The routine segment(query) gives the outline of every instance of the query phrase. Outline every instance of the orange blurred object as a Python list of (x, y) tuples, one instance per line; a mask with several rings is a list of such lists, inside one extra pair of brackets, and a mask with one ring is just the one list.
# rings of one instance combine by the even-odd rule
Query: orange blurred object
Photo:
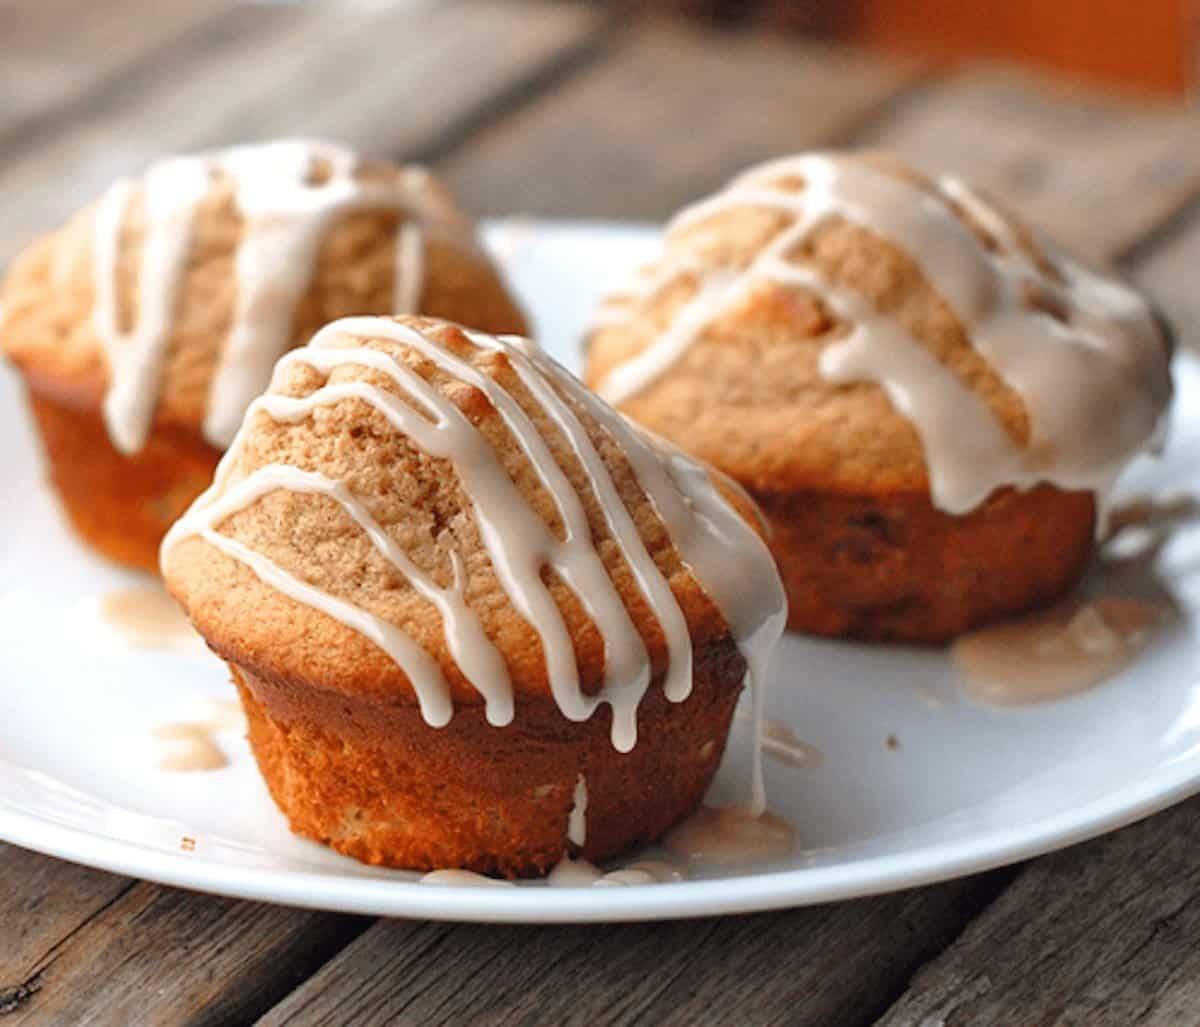
[(1179, 95), (1193, 87), (1197, 57), (1197, 12), (1190, 0), (1006, 0), (996, 4), (962, 0), (854, 0), (851, 11), (843, 11), (843, 33), (875, 48), (945, 57), (992, 57), (1014, 59), (1047, 66), (1064, 73)]

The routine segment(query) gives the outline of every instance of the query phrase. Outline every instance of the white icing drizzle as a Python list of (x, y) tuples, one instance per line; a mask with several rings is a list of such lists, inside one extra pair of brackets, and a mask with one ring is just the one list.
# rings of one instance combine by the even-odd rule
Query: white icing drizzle
[[(816, 769), (824, 763), (824, 754), (819, 748), (802, 740), (786, 722), (768, 717), (763, 720), (761, 739), (761, 744), (764, 754), (778, 763), (796, 769)], [(738, 719), (742, 719), (739, 711)]]
[(685, 861), (704, 864), (741, 865), (759, 863), (786, 856), (793, 848), (795, 836), (794, 827), (780, 816), (767, 811), (757, 812), (736, 806), (714, 807), (703, 805), (689, 818), (671, 830), (661, 843), (667, 851)]
[(587, 861), (564, 858), (547, 874), (546, 883), (552, 887), (590, 887), (625, 886), (661, 883), (674, 883), (685, 879), (686, 872), (674, 864), (661, 860), (638, 860), (628, 865), (606, 872)]
[[(359, 158), (350, 151), (322, 142), (287, 140), (165, 160), (146, 172), (142, 188), (145, 228), (138, 283), (138, 318), (128, 334), (119, 330), (117, 303), (118, 264), (122, 230), (136, 186), (126, 179), (116, 183), (100, 201), (94, 221), (94, 325), (110, 366), (110, 386), (104, 402), (105, 419), (115, 447), (133, 453), (144, 445), (156, 407), (179, 294), (187, 268), (196, 211), (217, 175), (232, 180), (235, 203), (246, 222), (235, 259), (236, 306), (210, 389), (203, 435), (216, 447), (228, 446), (250, 401), (267, 386), (274, 362), (291, 347), (295, 308), (310, 287), (323, 242), (333, 222), (350, 213), (374, 208), (404, 214), (397, 236), (394, 305), (399, 312), (416, 311), (423, 290), (425, 237), (430, 229), (454, 236), (461, 245), (474, 247), (469, 231), (429, 190), (428, 177), (414, 170), (389, 182), (358, 177)], [(323, 166), (328, 176), (318, 183), (314, 177)]]
[[(498, 382), (412, 328), (384, 318), (349, 318), (324, 328), (307, 347), (287, 354), (279, 363), (274, 384), (281, 387), (291, 366), (305, 364), (329, 376), (325, 384), (303, 398), (269, 392), (250, 405), (243, 429), (218, 468), (213, 485), (173, 527), (162, 545), (164, 554), (184, 538), (198, 535), (246, 565), (268, 585), (358, 631), (390, 655), (412, 681), (424, 718), (433, 726), (445, 725), (453, 712), (448, 687), (435, 660), (407, 635), (377, 615), (294, 577), (258, 552), (216, 530), (225, 519), (277, 489), (320, 494), (338, 503), (365, 533), (380, 554), (440, 611), (448, 648), (465, 676), (485, 699), (490, 723), (507, 724), (513, 717), (512, 685), (502, 658), (463, 599), (461, 572), (450, 589), (443, 589), (410, 561), (345, 485), (309, 471), (276, 464), (261, 467), (236, 484), (228, 484), (248, 427), (261, 414), (281, 422), (301, 421), (319, 407), (351, 398), (367, 403), (430, 457), (450, 460), (473, 509), (484, 544), (503, 590), (540, 637), (554, 700), (568, 720), (585, 720), (604, 702), (613, 708), (612, 741), (620, 752), (636, 744), (638, 707), (651, 678), (649, 655), (596, 548), (581, 499), (528, 414)], [(554, 362), (524, 340), (471, 335), (474, 344), (504, 354), (534, 399), (563, 433), (581, 464), (618, 548), (664, 632), (669, 660), (663, 690), (670, 701), (683, 701), (691, 689), (691, 642), (686, 620), (670, 587), (647, 551), (607, 469), (584, 430), (576, 410), (587, 410), (621, 447), (682, 558), (722, 612), (748, 664), (756, 709), (760, 711), (766, 662), (783, 629), (785, 602), (775, 565), (760, 538), (714, 488), (704, 468), (662, 443), (651, 443)], [(344, 338), (386, 338), (415, 351), (453, 377), (482, 391), (500, 416), (558, 510), (565, 537), (556, 536), (514, 484), (492, 446), (448, 397), (383, 350), (343, 346)], [(542, 576), (548, 566), (578, 596), (605, 640), (605, 678), (601, 690), (590, 696), (582, 692), (573, 646), (561, 614)], [(347, 366), (363, 366), (387, 378), (395, 392), (361, 380), (333, 381), (332, 372)], [(764, 804), (760, 761), (756, 759), (753, 806)], [(580, 777), (575, 808), (582, 818), (587, 787)]]
[[(1038, 242), (1053, 275), (1027, 255), (1008, 222), (956, 179), (943, 176), (928, 189), (857, 160), (815, 153), (765, 164), (735, 179), (724, 191), (681, 212), (668, 226), (668, 238), (719, 213), (746, 206), (780, 212), (793, 219), (741, 273), (724, 268), (698, 269), (694, 256), (673, 254), (602, 306), (595, 328), (629, 320), (636, 304), (685, 276), (699, 276), (697, 290), (652, 345), (612, 371), (599, 390), (611, 402), (620, 403), (646, 387), (681, 357), (711, 323), (739, 306), (762, 283), (813, 291), (850, 330), (821, 354), (820, 371), (832, 383), (873, 382), (885, 389), (896, 408), (912, 422), (923, 442), (935, 505), (956, 515), (973, 509), (999, 486), (1025, 488), (1044, 482), (1105, 495), (1127, 459), (1154, 440), (1171, 394), (1167, 345), (1148, 305), (1133, 289), (1089, 271), (1043, 241)], [(971, 343), (1023, 402), (1032, 427), (1028, 446), (1018, 445), (975, 392), (923, 348), (896, 319), (876, 311), (866, 299), (834, 285), (813, 268), (795, 263), (795, 253), (817, 228), (834, 217), (868, 228), (909, 254), (964, 327)], [(992, 253), (959, 216), (962, 208), (997, 243)], [(804, 184), (799, 192), (783, 188), (780, 182), (800, 178)]]
[(418, 883), (425, 885), (438, 886), (479, 887), (509, 887), (513, 886), (511, 881), (494, 878), (463, 869), (450, 868), (434, 870), (424, 874), (418, 879)]
[[(816, 769), (824, 764), (824, 753), (816, 746), (802, 740), (786, 722), (770, 717), (764, 717), (760, 729), (760, 745), (764, 755), (777, 763), (796, 769)], [(740, 707), (735, 714), (735, 720), (742, 721), (751, 719)]]
[[(688, 567), (723, 614), (748, 665), (748, 680), (753, 699), (754, 739), (751, 809), (761, 812), (765, 807), (761, 744), (767, 669), (786, 619), (786, 600), (774, 562), (763, 540), (751, 530), (712, 484), (713, 471), (661, 439), (636, 427), (530, 342), (506, 337), (501, 341), (515, 346), (607, 431), (624, 453), (644, 491)], [(673, 692), (669, 676), (663, 691), (669, 700), (680, 701), (691, 692), (690, 663), (688, 678)], [(655, 606), (660, 624), (669, 629)], [(758, 511), (747, 496), (748, 508)], [(669, 639), (669, 652), (675, 652)]]
[(398, 228), (396, 251), (395, 276), (393, 288), (393, 311), (398, 314), (419, 312), (424, 282), (424, 237), (421, 227), (411, 221), (404, 221)]
[(588, 800), (588, 791), (585, 777), (581, 772), (578, 776), (573, 798), (573, 804), (568, 817), (567, 838), (572, 844), (581, 847), (585, 844), (587, 835), (587, 826), (586, 815)]
[(130, 332), (120, 330), (117, 294), (118, 264), (121, 230), (135, 190), (132, 182), (118, 181), (100, 201), (95, 215), (94, 296), (93, 324), (109, 362), (111, 383), (102, 407), (112, 443), (122, 452), (136, 452), (144, 443), (157, 401), (172, 321), (189, 249), (193, 217), (209, 186), (208, 168), (193, 159), (179, 158), (163, 162), (146, 173), (143, 190), (144, 217), (147, 227), (142, 248), (139, 275), (139, 315)]
[(587, 860), (575, 860), (565, 856), (559, 863), (555, 865), (547, 876), (547, 883), (554, 887), (568, 887), (591, 886), (603, 876), (604, 872)]

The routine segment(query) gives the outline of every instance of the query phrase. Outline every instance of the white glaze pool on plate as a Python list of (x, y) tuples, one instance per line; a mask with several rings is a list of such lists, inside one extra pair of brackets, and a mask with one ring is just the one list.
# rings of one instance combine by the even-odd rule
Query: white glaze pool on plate
[[(222, 770), (184, 774), (157, 772), (145, 738), (156, 725), (204, 717), (204, 699), (230, 695), (223, 668), (200, 647), (132, 648), (101, 618), (99, 597), (139, 580), (93, 558), (68, 534), (41, 480), (32, 435), (13, 375), (0, 373), (0, 436), (9, 473), (0, 498), (0, 838), (70, 859), (149, 879), (237, 896), (346, 911), (448, 919), (529, 922), (650, 919), (753, 910), (825, 901), (920, 884), (1032, 856), (1122, 825), (1200, 789), (1200, 524), (1179, 526), (1157, 557), (1157, 584), (1139, 567), (1117, 584), (1131, 595), (1169, 595), (1180, 611), (1131, 670), (1096, 689), (1049, 706), (1002, 710), (982, 709), (959, 697), (945, 653), (786, 638), (773, 668), (768, 711), (825, 756), (819, 766), (798, 769), (767, 759), (770, 802), (797, 826), (798, 848), (789, 860), (751, 872), (714, 871), (686, 882), (617, 888), (419, 886), (411, 874), (367, 868), (291, 836), (268, 798), (245, 744), (227, 732), (219, 737), (232, 765)], [(492, 227), (491, 241), (510, 259), (514, 281), (555, 353), (568, 359), (595, 296), (654, 250), (654, 234), (635, 228), (563, 224)], [(1200, 361), (1185, 354), (1178, 361), (1180, 414), (1163, 462), (1139, 462), (1117, 490), (1120, 495), (1200, 489)], [(747, 723), (741, 720), (717, 789), (744, 781)]]

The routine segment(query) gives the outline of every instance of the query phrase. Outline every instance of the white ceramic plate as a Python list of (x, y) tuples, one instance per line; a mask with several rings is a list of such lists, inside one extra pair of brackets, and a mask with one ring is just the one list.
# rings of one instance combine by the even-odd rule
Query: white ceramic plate
[[(787, 638), (774, 664), (768, 710), (826, 756), (816, 769), (795, 769), (767, 760), (771, 804), (796, 824), (801, 845), (787, 862), (749, 871), (641, 887), (552, 889), (538, 882), (509, 888), (429, 887), (408, 874), (364, 867), (290, 835), (264, 790), (243, 740), (222, 737), (233, 764), (219, 771), (180, 774), (156, 770), (145, 743), (154, 726), (191, 717), (205, 697), (230, 695), (222, 666), (195, 642), (167, 652), (132, 648), (96, 614), (101, 596), (137, 580), (89, 555), (68, 533), (40, 474), (35, 443), (13, 375), (0, 376), (0, 457), (6, 470), (0, 498), (0, 838), (60, 857), (166, 883), (242, 897), (362, 913), (482, 921), (612, 921), (728, 913), (827, 901), (926, 883), (1032, 856), (1120, 826), (1200, 790), (1200, 696), (1196, 636), (1200, 615), (1200, 530), (1185, 524), (1174, 532), (1150, 567), (1127, 568), (1118, 588), (1126, 594), (1169, 594), (1178, 613), (1131, 669), (1095, 690), (1050, 705), (1006, 710), (982, 709), (961, 697), (945, 653)], [(654, 249), (654, 232), (637, 227), (509, 222), (488, 232), (552, 351), (570, 365), (578, 364), (578, 333), (599, 291)], [(1177, 361), (1179, 395), (1175, 428), (1163, 461), (1138, 463), (1122, 485), (1124, 494), (1200, 489), (1200, 363), (1186, 354)], [(748, 746), (742, 720), (717, 785), (728, 792), (742, 782)], [(184, 835), (196, 840), (193, 851), (181, 850)]]

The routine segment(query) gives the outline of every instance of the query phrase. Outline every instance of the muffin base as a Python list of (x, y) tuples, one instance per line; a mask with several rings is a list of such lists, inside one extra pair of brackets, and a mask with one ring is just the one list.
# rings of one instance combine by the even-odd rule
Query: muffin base
[(1001, 490), (967, 515), (956, 517), (935, 509), (925, 494), (866, 496), (807, 491), (780, 496), (757, 496), (772, 529), (771, 544), (789, 597), (789, 630), (875, 641), (942, 643), (981, 624), (1019, 614), (1057, 600), (1078, 583), (1094, 550), (1095, 503), (1091, 493), (1067, 493), (1047, 485), (1027, 491)]
[(221, 453), (200, 438), (181, 429), (154, 427), (140, 452), (127, 456), (114, 449), (99, 411), (70, 406), (30, 390), (30, 404), (46, 451), (50, 477), (73, 529), (85, 542), (110, 560), (157, 574), (159, 544), (169, 527), (210, 483)]
[[(699, 664), (693, 694), (681, 704), (668, 703), (656, 685), (644, 698), (639, 713), (639, 743), (626, 755), (612, 748), (607, 706), (583, 723), (568, 722), (551, 700), (518, 701), (514, 722), (502, 728), (487, 724), (482, 706), (460, 708), (445, 728), (429, 728), (414, 705), (328, 691), (306, 685), (267, 680), (242, 667), (229, 665), (249, 721), (249, 741), (267, 786), (294, 831), (363, 862), (417, 870), (460, 868), (509, 878), (544, 875), (567, 854), (598, 862), (655, 840), (698, 807), (721, 760), (739, 690), (740, 656), (717, 668)], [(579, 774), (587, 784), (586, 837), (581, 847), (567, 841), (567, 828)]]

